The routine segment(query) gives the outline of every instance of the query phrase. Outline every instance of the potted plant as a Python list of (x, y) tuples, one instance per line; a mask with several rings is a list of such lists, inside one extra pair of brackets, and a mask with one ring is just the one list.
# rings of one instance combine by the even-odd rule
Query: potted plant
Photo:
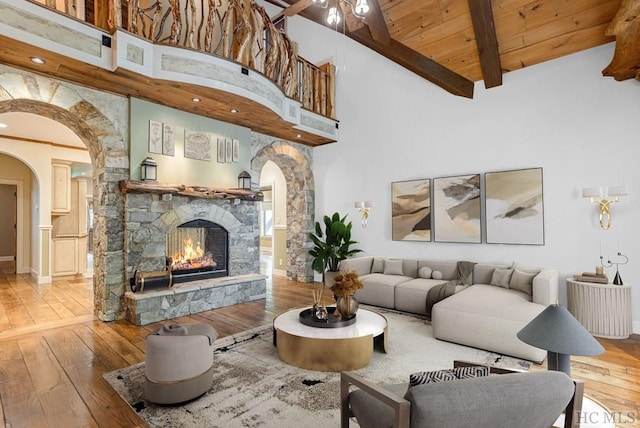
[(344, 260), (362, 251), (362, 250), (350, 247), (358, 242), (351, 240), (351, 236), (352, 222), (346, 222), (347, 215), (341, 217), (337, 211), (330, 217), (326, 215), (323, 218), (323, 224), (317, 221), (315, 224), (315, 233), (309, 233), (309, 237), (315, 246), (308, 253), (313, 257), (312, 268), (317, 272), (323, 274), (323, 282), (327, 283), (325, 271), (334, 272), (333, 276), (338, 271), (340, 261)]
[(330, 288), (336, 298), (336, 308), (343, 320), (351, 319), (355, 314), (358, 308), (358, 303), (354, 297), (356, 291), (364, 287), (364, 283), (360, 280), (357, 272), (353, 271), (346, 272), (341, 270), (334, 278), (334, 283)]

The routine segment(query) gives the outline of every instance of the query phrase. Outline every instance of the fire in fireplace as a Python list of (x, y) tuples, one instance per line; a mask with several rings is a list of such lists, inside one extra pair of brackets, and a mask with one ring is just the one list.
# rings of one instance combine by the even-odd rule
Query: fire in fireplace
[(171, 271), (174, 283), (224, 276), (228, 276), (228, 232), (218, 224), (205, 220), (193, 220), (179, 226), (167, 235), (166, 250), (166, 261), (167, 269)]

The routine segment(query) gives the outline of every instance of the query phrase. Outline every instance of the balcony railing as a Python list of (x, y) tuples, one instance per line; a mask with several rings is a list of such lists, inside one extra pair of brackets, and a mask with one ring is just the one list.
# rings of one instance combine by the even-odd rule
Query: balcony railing
[(35, 0), (44, 5), (110, 31), (118, 27), (157, 44), (167, 44), (217, 55), (237, 62), (264, 75), (282, 89), (287, 97), (298, 100), (303, 108), (334, 119), (335, 68), (332, 64), (314, 65), (298, 56), (296, 45), (269, 17), (264, 8), (249, 0)]

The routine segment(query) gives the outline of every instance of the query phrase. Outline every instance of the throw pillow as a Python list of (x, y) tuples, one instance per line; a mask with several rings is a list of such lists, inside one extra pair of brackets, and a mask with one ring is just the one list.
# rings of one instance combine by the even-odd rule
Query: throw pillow
[(509, 288), (510, 280), (514, 269), (500, 269), (496, 268), (493, 273), (490, 284), (496, 286), (505, 288)]
[(386, 275), (403, 275), (403, 261), (401, 260), (385, 260), (384, 263), (384, 272), (382, 272)]
[(438, 280), (442, 279), (443, 276), (441, 272), (439, 271), (433, 271), (431, 277), (434, 279)]
[(532, 296), (532, 290), (533, 278), (538, 274), (534, 273), (529, 273), (521, 271), (518, 269), (514, 269), (514, 270), (509, 283), (509, 288), (517, 290), (525, 293)]
[(515, 270), (516, 269), (522, 271), (520, 272), (532, 273), (536, 274), (540, 273), (541, 269), (537, 267), (530, 267), (522, 265), (514, 261), (511, 267), (511, 268)]
[(488, 376), (490, 371), (488, 366), (473, 366), (471, 367), (461, 367), (457, 368), (426, 372), (418, 372), (410, 375), (410, 387), (424, 384), (441, 382), (459, 379), (465, 379)]
[(432, 269), (428, 267), (421, 267), (419, 271), (419, 277), (421, 278), (430, 279), (432, 276)]
[(371, 272), (372, 273), (383, 273), (384, 269), (384, 259), (380, 258), (374, 258), (372, 265)]

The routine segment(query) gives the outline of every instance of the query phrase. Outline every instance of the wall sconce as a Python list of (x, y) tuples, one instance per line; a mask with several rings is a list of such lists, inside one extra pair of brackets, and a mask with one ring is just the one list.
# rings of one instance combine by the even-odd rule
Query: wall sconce
[(157, 181), (157, 162), (150, 157), (146, 157), (140, 164), (140, 177), (141, 181)]
[[(584, 198), (590, 198), (591, 203), (599, 204), (599, 219), (600, 227), (605, 230), (609, 229), (611, 226), (611, 221), (610, 204), (614, 202), (619, 202), (619, 197), (629, 194), (627, 192), (626, 186), (612, 186), (606, 188), (604, 193), (602, 187), (583, 188), (582, 194)], [(607, 199), (612, 197), (615, 199)]]
[(361, 213), (362, 217), (361, 224), (363, 228), (366, 228), (369, 215), (370, 212), (374, 205), (372, 201), (357, 201), (354, 205), (358, 210)]
[(239, 174), (238, 179), (238, 188), (247, 190), (251, 190), (251, 177), (250, 175), (247, 171), (243, 171)]

